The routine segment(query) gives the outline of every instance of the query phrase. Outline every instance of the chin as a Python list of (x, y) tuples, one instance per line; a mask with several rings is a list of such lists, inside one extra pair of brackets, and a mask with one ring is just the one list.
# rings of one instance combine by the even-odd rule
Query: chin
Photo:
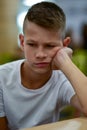
[(50, 68), (49, 70), (47, 69), (48, 70), (44, 69), (38, 69), (40, 70), (35, 70), (36, 73), (41, 74), (46, 74), (51, 72)]

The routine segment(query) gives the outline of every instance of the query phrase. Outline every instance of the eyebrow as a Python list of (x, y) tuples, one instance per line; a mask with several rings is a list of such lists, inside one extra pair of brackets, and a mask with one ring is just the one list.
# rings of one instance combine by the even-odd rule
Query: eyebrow
[[(53, 41), (49, 41), (47, 42), (43, 42), (46, 44), (58, 44), (60, 42), (56, 41), (51, 42)], [(28, 42), (33, 42), (38, 43), (38, 41), (30, 39), (25, 41)]]
[[(61, 44), (60, 41), (61, 40), (56, 40), (54, 41), (47, 41), (42, 43), (45, 45), (50, 45), (59, 46)], [(37, 44), (39, 44), (39, 42), (35, 39), (31, 38), (29, 39), (30, 38), (26, 39), (27, 44), (29, 42)]]

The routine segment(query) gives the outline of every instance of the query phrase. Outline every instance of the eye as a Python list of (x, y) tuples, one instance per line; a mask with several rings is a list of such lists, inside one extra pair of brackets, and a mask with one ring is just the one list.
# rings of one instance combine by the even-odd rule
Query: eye
[(36, 46), (36, 44), (32, 43), (28, 43), (26, 44), (32, 47)]
[(55, 45), (51, 45), (50, 44), (46, 45), (47, 48), (51, 48), (55, 47)]

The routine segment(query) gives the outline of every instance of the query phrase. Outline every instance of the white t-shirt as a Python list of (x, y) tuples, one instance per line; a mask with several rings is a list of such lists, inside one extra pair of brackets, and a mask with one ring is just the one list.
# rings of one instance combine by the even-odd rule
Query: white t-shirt
[(58, 121), (59, 117), (59, 110), (61, 106), (70, 103), (71, 98), (75, 93), (71, 85), (65, 76), (61, 71), (57, 70), (58, 71), (53, 71), (52, 75), (48, 82), (40, 88), (35, 90), (28, 89), (24, 87), (21, 83), (20, 69), (21, 65), (24, 60), (19, 60), (17, 61), (5, 64), (0, 66), (0, 117), (2, 117), (6, 116), (8, 120), (9, 126), (11, 130), (16, 130), (20, 128), (28, 128), (34, 126), (52, 122)]

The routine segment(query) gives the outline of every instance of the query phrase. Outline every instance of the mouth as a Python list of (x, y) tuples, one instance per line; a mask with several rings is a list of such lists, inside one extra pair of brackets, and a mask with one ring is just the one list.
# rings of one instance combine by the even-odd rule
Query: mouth
[(47, 62), (42, 62), (38, 63), (35, 63), (35, 66), (39, 68), (44, 68), (49, 66), (49, 63)]

